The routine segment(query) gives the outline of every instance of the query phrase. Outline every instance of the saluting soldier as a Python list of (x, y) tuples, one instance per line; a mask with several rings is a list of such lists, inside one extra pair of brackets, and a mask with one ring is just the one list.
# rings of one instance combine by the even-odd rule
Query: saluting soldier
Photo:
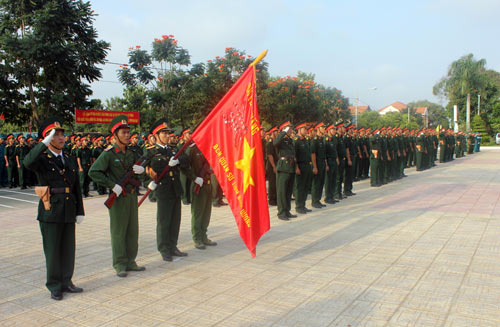
[(320, 202), (322, 196), (325, 179), (326, 168), (327, 166), (326, 162), (325, 133), (325, 127), (323, 122), (316, 124), (315, 129), (317, 134), (312, 141), (311, 151), (312, 155), (313, 178), (312, 180), (311, 197), (312, 201), (311, 202), (312, 207), (317, 208), (321, 208), (326, 206)]
[(311, 146), (307, 134), (307, 124), (304, 123), (297, 126), (297, 135), (294, 141), (294, 146), (296, 162), (295, 181), (296, 190), (295, 195), (295, 209), (297, 213), (304, 214), (312, 211), (305, 206), (308, 193), (308, 191), (311, 187), (313, 175), (312, 166), (312, 155)]
[(324, 131), (328, 134), (325, 138), (325, 151), (328, 170), (326, 173), (325, 188), (325, 203), (332, 204), (337, 202), (334, 198), (335, 194), (337, 177), (338, 172), (339, 160), (337, 152), (337, 140), (335, 136), (336, 132), (335, 125), (331, 124)]
[(278, 217), (279, 219), (287, 221), (291, 218), (296, 218), (296, 215), (291, 214), (291, 198), (293, 191), (296, 167), (295, 162), (295, 151), (292, 138), (291, 137), (292, 132), (291, 123), (288, 121), (280, 126), (280, 132), (273, 143), (275, 145), (278, 157), (277, 170), (277, 178), (276, 182), (277, 186), (277, 195)]
[[(148, 186), (148, 188), (155, 191), (155, 195), (157, 199), (157, 228), (156, 232), (157, 240), (157, 248), (161, 255), (164, 261), (172, 261), (174, 256), (187, 256), (187, 253), (180, 251), (177, 246), (181, 220), (181, 201), (182, 187), (180, 181), (180, 168), (183, 168), (188, 175), (189, 171), (189, 165), (187, 155), (181, 154), (180, 159), (184, 161), (179, 166), (180, 160), (174, 158), (177, 152), (176, 148), (168, 145), (170, 137), (170, 129), (167, 123), (166, 119), (160, 119), (151, 127), (151, 134), (155, 135), (157, 144), (156, 142), (155, 148), (151, 150), (150, 168), (150, 174), (153, 179)], [(170, 166), (170, 170), (157, 184), (154, 180), (157, 175), (160, 175), (167, 166)]]
[(196, 145), (192, 143), (189, 148), (188, 154), (191, 167), (191, 171), (185, 174), (194, 180), (190, 185), (191, 212), (192, 216), (191, 225), (192, 237), (196, 248), (202, 250), (206, 248), (206, 246), (215, 246), (218, 244), (207, 237), (207, 232), (210, 221), (212, 208), (212, 203), (211, 199), (212, 195), (212, 191), (211, 176), (213, 172), (208, 162)]
[(75, 252), (75, 223), (81, 223), (84, 218), (84, 211), (81, 191), (76, 163), (63, 151), (64, 145), (64, 131), (62, 127), (62, 122), (59, 118), (54, 117), (44, 120), (40, 126), (39, 135), (45, 138), (24, 157), (24, 163), (26, 167), (35, 172), (41, 185), (42, 197), (39, 203), (37, 219), (39, 223), (43, 242), (43, 248), (46, 260), (47, 279), (46, 286), (50, 291), (52, 300), (62, 300), (63, 292), (76, 293), (83, 292), (82, 288), (75, 286), (71, 280), (74, 272)]
[[(138, 266), (136, 262), (136, 258), (138, 250), (138, 202), (135, 187), (131, 182), (123, 186), (118, 184), (121, 179), (132, 169), (136, 175), (144, 173), (144, 167), (134, 164), (138, 159), (137, 154), (131, 151), (127, 151), (127, 145), (129, 144), (130, 130), (128, 123), (128, 117), (125, 115), (119, 115), (112, 120), (110, 124), (110, 130), (116, 143), (107, 147), (104, 151), (96, 160), (89, 170), (89, 175), (97, 184), (110, 189), (115, 193), (117, 197), (113, 206), (109, 209), (112, 255), (113, 265), (118, 277), (127, 277), (127, 271), (141, 271), (145, 270), (145, 266)], [(135, 184), (140, 183), (137, 179)]]

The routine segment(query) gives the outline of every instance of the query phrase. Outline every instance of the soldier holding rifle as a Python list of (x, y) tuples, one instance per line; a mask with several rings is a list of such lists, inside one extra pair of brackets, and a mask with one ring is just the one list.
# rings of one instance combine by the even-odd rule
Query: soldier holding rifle
[(114, 204), (109, 205), (111, 240), (113, 263), (113, 267), (119, 277), (127, 277), (127, 271), (145, 271), (145, 266), (138, 266), (135, 260), (138, 252), (138, 206), (136, 188), (141, 183), (134, 177), (129, 178), (131, 170), (135, 174), (143, 174), (145, 169), (141, 165), (137, 164), (138, 156), (135, 152), (127, 150), (130, 136), (130, 129), (127, 116), (121, 115), (114, 118), (110, 124), (110, 130), (115, 140), (115, 144), (108, 146), (96, 160), (89, 171), (89, 175), (97, 184), (112, 190), (111, 198), (117, 197)]

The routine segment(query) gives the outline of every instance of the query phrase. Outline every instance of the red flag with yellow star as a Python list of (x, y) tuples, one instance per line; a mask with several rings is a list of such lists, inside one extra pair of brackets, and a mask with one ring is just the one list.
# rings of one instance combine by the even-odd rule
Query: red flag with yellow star
[(202, 123), (196, 129), (192, 135), (192, 139), (208, 161), (212, 168), (226, 197), (239, 229), (239, 234), (254, 258), (256, 254), (256, 246), (261, 236), (268, 231), (270, 227), (262, 144), (260, 133), (261, 128), (259, 119), (255, 86), (255, 66), (251, 65), (241, 76), (238, 80)]

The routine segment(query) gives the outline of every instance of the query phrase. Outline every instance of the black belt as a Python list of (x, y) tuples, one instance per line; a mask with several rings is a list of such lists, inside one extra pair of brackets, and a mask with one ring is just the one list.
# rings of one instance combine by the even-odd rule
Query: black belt
[(50, 188), (50, 193), (53, 194), (67, 194), (71, 193), (70, 188), (68, 187), (62, 187), (58, 188)]
[(280, 157), (279, 160), (283, 160), (287, 161), (290, 160), (295, 160), (295, 157), (289, 156), (291, 157)]

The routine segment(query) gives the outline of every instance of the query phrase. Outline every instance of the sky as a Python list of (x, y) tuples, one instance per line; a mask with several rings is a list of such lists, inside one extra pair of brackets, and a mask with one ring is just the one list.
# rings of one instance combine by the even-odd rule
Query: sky
[[(300, 71), (314, 74), (317, 83), (342, 90), (343, 94), (351, 99), (358, 97), (361, 105), (369, 105), (374, 111), (397, 101), (407, 103), (420, 100), (427, 100), (446, 105), (448, 100), (433, 96), (432, 88), (447, 72), (449, 65), (462, 56), (472, 53), (476, 59), (487, 59), (487, 68), (500, 71), (500, 43), (497, 38), (500, 31), (500, 1), (496, 0), (328, 0), (287, 1), (283, 0), (250, 1), (224, 0), (215, 1), (199, 0), (172, 1), (168, 0), (90, 0), (97, 16), (94, 24), (100, 38), (112, 44), (106, 60), (116, 63), (128, 63), (128, 47), (139, 45), (149, 51), (154, 38), (172, 34), (179, 41), (179, 45), (189, 51), (192, 63), (204, 62), (217, 56), (223, 56), (225, 47), (233, 47), (255, 56), (266, 49), (270, 50), (266, 58), (271, 76), (294, 76)], [(102, 67), (103, 79), (92, 84), (93, 98), (105, 99), (122, 95), (123, 88), (117, 77), (118, 65), (107, 64)]]

